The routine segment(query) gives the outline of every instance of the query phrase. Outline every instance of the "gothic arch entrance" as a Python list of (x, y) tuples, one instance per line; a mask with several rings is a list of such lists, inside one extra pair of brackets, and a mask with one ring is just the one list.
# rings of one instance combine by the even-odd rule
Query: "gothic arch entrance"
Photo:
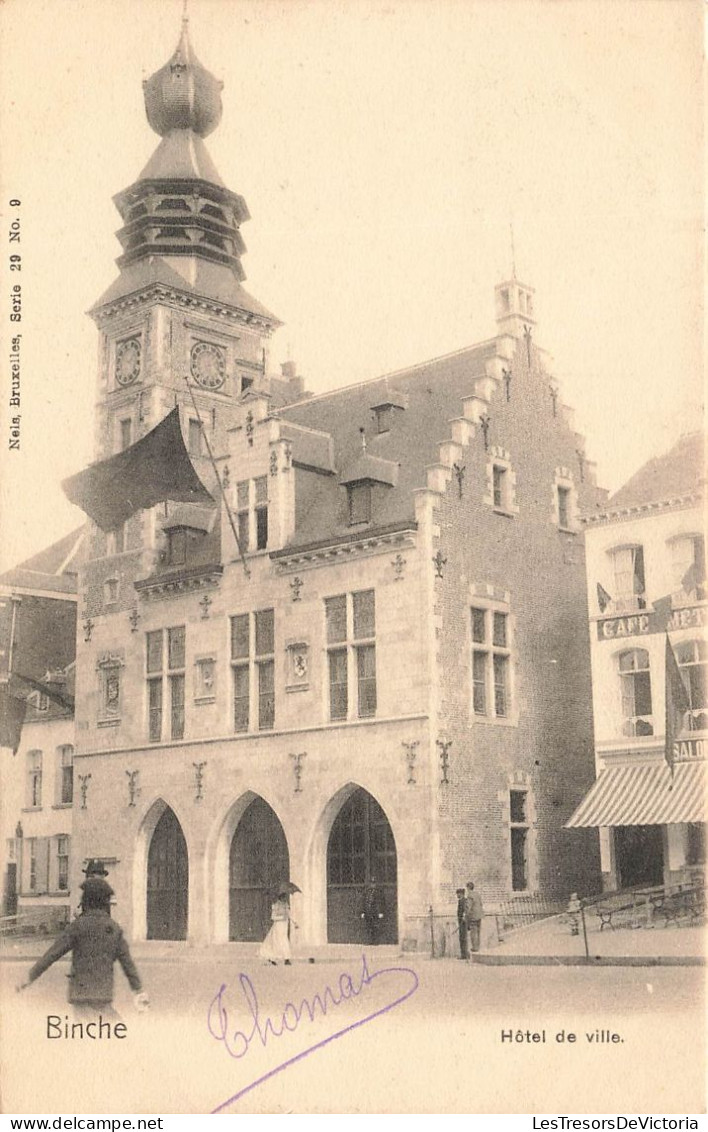
[(247, 807), (234, 831), (229, 854), (229, 939), (236, 941), (263, 941), (270, 927), (270, 909), (279, 884), (289, 879), (289, 852), (283, 828), (273, 809), (260, 797), (255, 797)]
[(147, 862), (147, 939), (184, 940), (187, 936), (189, 868), (186, 842), (179, 822), (172, 809), (166, 807), (156, 825), (150, 841)]
[(397, 942), (397, 856), (394, 836), (385, 813), (375, 798), (362, 788), (357, 788), (342, 806), (331, 828), (327, 848), (327, 942), (337, 943), (388, 944)]

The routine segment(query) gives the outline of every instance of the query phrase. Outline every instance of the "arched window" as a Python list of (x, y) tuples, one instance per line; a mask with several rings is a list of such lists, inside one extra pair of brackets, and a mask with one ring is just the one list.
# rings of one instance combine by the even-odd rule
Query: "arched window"
[(687, 729), (692, 731), (708, 729), (708, 642), (701, 640), (693, 640), (680, 643), (675, 648), (677, 660), (690, 705), (689, 710), (684, 718), (684, 724)]
[(643, 649), (627, 650), (620, 654), (618, 660), (621, 690), (621, 704), (623, 720), (622, 734), (629, 736), (645, 736), (654, 734), (652, 710), (651, 684), (648, 652)]

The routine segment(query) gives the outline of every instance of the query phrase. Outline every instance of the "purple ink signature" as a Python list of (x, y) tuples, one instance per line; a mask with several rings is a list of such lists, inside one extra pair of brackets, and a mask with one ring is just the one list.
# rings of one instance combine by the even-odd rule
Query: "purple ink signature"
[(420, 984), (417, 975), (410, 967), (387, 967), (373, 972), (369, 972), (366, 955), (362, 954), (361, 973), (355, 978), (346, 972), (340, 973), (335, 989), (328, 985), (310, 998), (304, 997), (298, 1005), (288, 1001), (277, 1019), (261, 1015), (256, 990), (249, 976), (244, 973), (239, 974), (240, 987), (249, 1013), (250, 1030), (230, 1027), (225, 998), (228, 987), (223, 983), (209, 1006), (207, 1021), (209, 1032), (216, 1040), (222, 1042), (229, 1057), (239, 1060), (245, 1057), (254, 1042), (259, 1042), (264, 1048), (270, 1039), (281, 1038), (285, 1032), (294, 1033), (303, 1021), (312, 1023), (318, 1014), (326, 1016), (329, 1010), (341, 1006), (343, 1002), (356, 998), (377, 979), (392, 975), (403, 975), (410, 978), (408, 989), (378, 1009), (306, 1048), (248, 1084), (212, 1110), (212, 1114), (218, 1113), (230, 1106), (256, 1087), (298, 1061), (398, 1006), (414, 994)]

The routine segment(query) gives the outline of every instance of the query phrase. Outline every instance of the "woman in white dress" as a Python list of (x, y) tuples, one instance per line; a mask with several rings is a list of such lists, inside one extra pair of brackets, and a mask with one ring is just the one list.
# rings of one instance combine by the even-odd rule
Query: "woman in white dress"
[(287, 965), (291, 965), (290, 930), (290, 923), (297, 927), (291, 917), (288, 894), (280, 893), (271, 908), (271, 915), (272, 925), (260, 948), (260, 959), (275, 966), (280, 959)]

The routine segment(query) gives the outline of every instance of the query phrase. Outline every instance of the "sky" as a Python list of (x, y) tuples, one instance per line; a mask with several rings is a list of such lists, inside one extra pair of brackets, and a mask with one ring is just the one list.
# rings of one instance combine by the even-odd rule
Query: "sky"
[[(682, 431), (701, 426), (703, 351), (701, 4), (692, 0), (293, 0), (189, 0), (190, 37), (197, 56), (224, 83), (222, 123), (205, 142), (225, 184), (245, 197), (252, 218), (244, 226), (246, 288), (283, 321), (270, 350), (272, 366), (291, 357), (316, 393), (422, 362), (494, 336), (494, 286), (511, 275), (513, 225), (517, 277), (536, 288), (537, 343), (549, 352), (564, 400), (573, 406), (601, 484), (614, 491), (647, 459), (666, 450)], [(0, 570), (20, 561), (81, 524), (84, 515), (65, 500), (59, 482), (93, 460), (97, 330), (85, 313), (117, 275), (119, 217), (111, 197), (134, 181), (159, 142), (145, 120), (141, 81), (168, 61), (179, 36), (183, 0), (4, 0), (0, 6), (0, 234), (2, 286), (0, 306)], [(20, 449), (9, 450), (9, 340), (22, 332)], [(21, 285), (21, 324), (9, 322), (12, 286)], [(20, 243), (8, 241), (10, 223), (20, 219)], [(9, 271), (9, 256), (20, 251), (21, 271)]]

